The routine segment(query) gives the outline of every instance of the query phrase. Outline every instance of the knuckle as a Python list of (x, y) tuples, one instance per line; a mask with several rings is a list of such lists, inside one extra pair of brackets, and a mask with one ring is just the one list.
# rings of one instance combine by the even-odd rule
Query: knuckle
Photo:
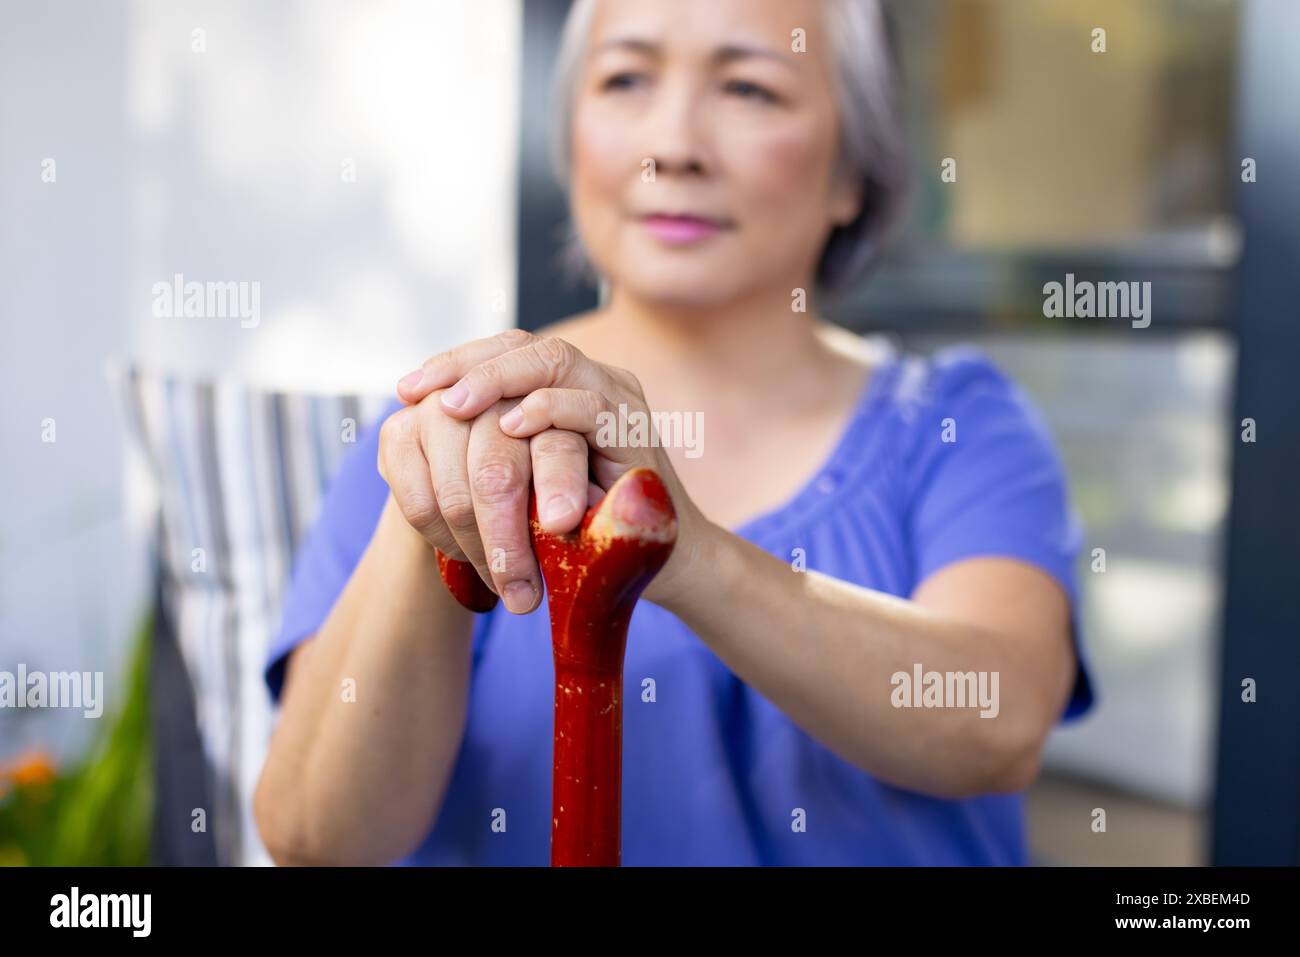
[(450, 529), (459, 532), (467, 531), (475, 526), (475, 514), (472, 498), (468, 487), (461, 482), (443, 483), (437, 494), (438, 507), (444, 520)]
[(493, 360), (478, 365), (470, 374), (470, 378), (476, 380), (480, 386), (499, 387), (503, 379), (504, 370), (498, 361)]
[(430, 496), (420, 493), (409, 493), (400, 497), (398, 501), (401, 512), (408, 524), (418, 531), (425, 532), (436, 523), (440, 513), (436, 503)]
[(577, 349), (566, 341), (558, 338), (543, 338), (538, 341), (534, 347), (538, 356), (545, 366), (557, 373), (568, 371), (571, 367), (577, 355)]
[(562, 456), (568, 455), (580, 450), (585, 451), (586, 445), (585, 440), (574, 433), (565, 431), (552, 429), (538, 434), (531, 441), (534, 452), (543, 457)]
[(403, 441), (410, 435), (413, 417), (407, 414), (413, 410), (409, 408), (404, 408), (391, 415), (381, 424), (379, 432), (379, 439), (381, 450), (389, 447), (396, 443)]
[(524, 347), (530, 344), (534, 340), (535, 336), (527, 331), (519, 328), (513, 328), (504, 332), (499, 335), (499, 340), (504, 344), (512, 349)]
[(471, 480), (474, 495), (484, 502), (493, 503), (511, 500), (523, 491), (525, 477), (523, 471), (517, 463), (508, 459), (500, 458), (484, 462), (475, 469)]

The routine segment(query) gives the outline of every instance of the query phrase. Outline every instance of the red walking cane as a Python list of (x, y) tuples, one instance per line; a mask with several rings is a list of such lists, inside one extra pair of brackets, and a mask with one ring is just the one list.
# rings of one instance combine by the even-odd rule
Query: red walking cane
[[(535, 495), (530, 496), (530, 537), (545, 581), (551, 626), (555, 681), (551, 864), (555, 866), (618, 866), (620, 862), (622, 709), (623, 669), (628, 624), (637, 599), (668, 559), (677, 538), (676, 514), (667, 490), (654, 470), (638, 467), (621, 476), (597, 505), (590, 507), (577, 531), (563, 535), (546, 534), (538, 524)], [(477, 612), (491, 611), (498, 599), (470, 565), (437, 554), (444, 583), (463, 606)]]

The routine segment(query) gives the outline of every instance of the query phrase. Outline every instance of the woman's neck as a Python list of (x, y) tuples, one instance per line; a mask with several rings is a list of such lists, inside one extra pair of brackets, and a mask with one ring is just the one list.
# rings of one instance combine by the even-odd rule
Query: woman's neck
[(650, 302), (615, 290), (605, 305), (587, 316), (611, 362), (631, 369), (651, 381), (699, 382), (702, 388), (732, 392), (752, 392), (755, 383), (794, 384), (806, 377), (811, 380), (836, 360), (819, 330), (815, 312), (793, 312), (788, 295), (775, 296), (767, 291), (719, 306), (680, 308)]

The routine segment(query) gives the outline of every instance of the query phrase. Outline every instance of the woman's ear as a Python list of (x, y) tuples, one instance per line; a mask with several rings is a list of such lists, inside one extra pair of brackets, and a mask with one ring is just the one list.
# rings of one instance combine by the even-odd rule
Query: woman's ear
[(837, 171), (832, 181), (829, 206), (831, 223), (836, 226), (848, 226), (857, 218), (861, 211), (864, 199), (864, 184), (860, 177), (853, 177)]

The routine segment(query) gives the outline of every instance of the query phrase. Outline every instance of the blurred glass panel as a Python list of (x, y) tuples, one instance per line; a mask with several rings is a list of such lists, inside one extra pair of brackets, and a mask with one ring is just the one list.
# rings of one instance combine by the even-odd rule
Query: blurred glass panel
[[(932, 162), (920, 166), (927, 225), (942, 240), (969, 248), (1065, 247), (1127, 241), (1137, 232), (1152, 236), (1209, 227), (1228, 214), (1229, 189), (1237, 164), (1228, 157), (1238, 4), (1233, 0), (1091, 0), (1085, 5), (1072, 0), (909, 0), (896, 6), (911, 116), (919, 152)], [(941, 159), (957, 159), (958, 182), (944, 184), (937, 175)], [(1093, 52), (1095, 29), (1105, 29), (1106, 53)]]
[[(903, 79), (902, 103), (915, 173), (910, 219), (875, 280), (834, 315), (849, 326), (914, 330), (973, 329), (993, 318), (1003, 325), (1042, 324), (1041, 284), (1070, 270), (1082, 276), (1103, 270), (1110, 281), (1150, 281), (1167, 323), (1221, 327), (1228, 321), (1230, 271), (1240, 255), (1240, 231), (1230, 203), (1242, 160), (1231, 151), (1240, 0), (972, 0), (885, 0), (895, 21)], [(941, 176), (947, 158), (955, 161), (956, 181)], [(1093, 52), (1097, 29), (1105, 30), (1105, 52)]]
[[(1222, 602), (1222, 547), (1229, 494), (1232, 378), (1236, 349), (1229, 335), (1206, 330), (1177, 337), (1083, 337), (961, 336), (960, 341), (976, 343), (1031, 395), (1048, 420), (1070, 476), (1071, 494), (1087, 531), (1077, 569), (1085, 643), (1099, 694), (1099, 706), (1086, 721), (1057, 731), (1048, 746), (1047, 767), (1072, 771), (1142, 794), (1187, 806), (1204, 806), (1210, 790), (1216, 677), (1215, 654)], [(954, 340), (915, 336), (907, 344), (925, 352)], [(1105, 571), (1095, 560), (1096, 548), (1105, 549)]]

